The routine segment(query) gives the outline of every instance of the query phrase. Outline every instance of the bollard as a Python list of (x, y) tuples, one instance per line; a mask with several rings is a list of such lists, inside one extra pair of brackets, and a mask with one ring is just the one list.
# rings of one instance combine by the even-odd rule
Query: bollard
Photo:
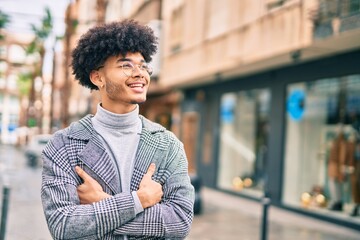
[(1, 214), (0, 231), (0, 240), (5, 240), (6, 225), (8, 208), (9, 202), (10, 193), (10, 189), (8, 186), (4, 186), (3, 189), (3, 194), (2, 209)]
[(267, 240), (268, 222), (268, 209), (271, 201), (269, 197), (264, 197), (262, 200), (263, 209), (262, 216), (261, 230), (260, 237), (261, 235), (261, 240)]

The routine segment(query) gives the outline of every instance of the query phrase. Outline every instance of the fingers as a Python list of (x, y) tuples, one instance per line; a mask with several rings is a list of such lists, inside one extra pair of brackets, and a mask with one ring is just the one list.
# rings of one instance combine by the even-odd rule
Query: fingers
[(76, 166), (75, 169), (78, 175), (82, 178), (84, 182), (88, 181), (92, 179), (83, 169), (78, 166)]
[(156, 167), (155, 163), (151, 163), (146, 174), (151, 176), (155, 173)]

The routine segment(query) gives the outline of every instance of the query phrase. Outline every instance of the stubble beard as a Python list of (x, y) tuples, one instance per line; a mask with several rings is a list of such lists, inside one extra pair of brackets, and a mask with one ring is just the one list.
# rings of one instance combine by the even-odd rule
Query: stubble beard
[(129, 102), (132, 104), (141, 104), (146, 102), (146, 97), (145, 99), (140, 101), (132, 100)]
[[(105, 90), (109, 99), (112, 99), (110, 100), (114, 101), (118, 100), (118, 97), (119, 93), (123, 92), (120, 87), (115, 84), (108, 82), (105, 87)], [(131, 104), (141, 104), (145, 102), (146, 102), (146, 92), (143, 100), (136, 100), (132, 99), (128, 102)]]

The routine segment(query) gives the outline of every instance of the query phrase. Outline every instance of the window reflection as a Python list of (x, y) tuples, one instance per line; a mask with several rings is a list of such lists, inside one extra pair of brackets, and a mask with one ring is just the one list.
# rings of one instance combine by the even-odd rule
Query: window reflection
[(288, 102), (296, 91), (301, 91), (304, 95), (304, 111), (302, 117), (295, 119), (291, 116), (294, 108), (287, 106), (287, 121), (285, 151), (284, 186), (283, 197), (285, 204), (306, 208), (312, 211), (319, 211), (334, 214), (340, 217), (359, 216), (360, 194), (360, 75), (353, 75), (338, 78), (324, 79), (311, 82), (304, 82), (288, 85)]
[(261, 197), (264, 187), (264, 179), (267, 160), (268, 136), (268, 125), (270, 101), (270, 91), (267, 89), (255, 89), (253, 90), (227, 93), (221, 97), (220, 116), (220, 140), (219, 161), (218, 186), (223, 189), (235, 191), (243, 191), (243, 193)]

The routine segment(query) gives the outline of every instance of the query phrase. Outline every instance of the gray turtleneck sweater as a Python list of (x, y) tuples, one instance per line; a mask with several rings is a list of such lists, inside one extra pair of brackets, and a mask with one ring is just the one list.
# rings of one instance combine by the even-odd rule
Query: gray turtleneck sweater
[[(134, 165), (136, 151), (138, 147), (142, 125), (141, 119), (139, 117), (139, 106), (137, 105), (134, 111), (124, 114), (116, 114), (106, 110), (99, 104), (98, 103), (96, 115), (92, 119), (93, 127), (103, 141), (105, 147), (109, 154), (115, 162), (119, 172), (122, 192), (130, 192), (130, 183)], [(138, 197), (135, 191), (132, 194), (135, 205), (135, 213), (138, 214), (144, 210)]]

